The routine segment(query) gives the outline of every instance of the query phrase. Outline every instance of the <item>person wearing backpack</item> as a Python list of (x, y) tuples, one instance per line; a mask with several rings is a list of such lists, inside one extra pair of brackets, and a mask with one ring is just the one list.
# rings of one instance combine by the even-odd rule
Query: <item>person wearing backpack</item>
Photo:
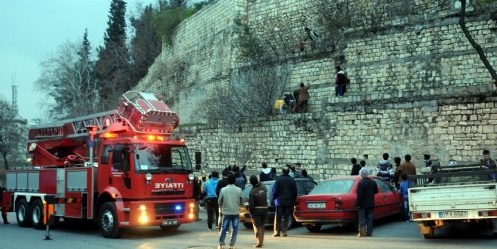
[(261, 182), (266, 181), (274, 180), (270, 177), (271, 170), (270, 167), (269, 169), (266, 162), (264, 162), (260, 165), (262, 165), (262, 169), (259, 175), (259, 178)]

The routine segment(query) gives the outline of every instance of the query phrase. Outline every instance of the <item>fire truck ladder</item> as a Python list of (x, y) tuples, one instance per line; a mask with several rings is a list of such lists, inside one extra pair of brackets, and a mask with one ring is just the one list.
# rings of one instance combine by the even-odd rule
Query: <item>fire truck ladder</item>
[(76, 118), (64, 120), (51, 124), (35, 126), (31, 127), (29, 133), (29, 142), (35, 142), (41, 140), (45, 140), (61, 138), (71, 138), (83, 136), (89, 136), (89, 127), (97, 127), (96, 133), (102, 133), (106, 131), (129, 131), (129, 128), (136, 133), (170, 134), (177, 126), (179, 122), (177, 114), (170, 109), (165, 103), (156, 98), (153, 94), (138, 92), (128, 92), (123, 95), (123, 98), (117, 110), (109, 111)]
[(116, 109), (112, 111), (104, 112), (81, 117), (70, 119), (60, 121), (56, 123), (34, 126), (30, 128), (29, 135), (29, 142), (33, 142), (41, 140), (48, 140), (60, 138), (71, 138), (83, 136), (89, 136), (88, 127), (97, 127), (98, 131), (102, 131), (111, 123), (119, 122), (120, 118)]

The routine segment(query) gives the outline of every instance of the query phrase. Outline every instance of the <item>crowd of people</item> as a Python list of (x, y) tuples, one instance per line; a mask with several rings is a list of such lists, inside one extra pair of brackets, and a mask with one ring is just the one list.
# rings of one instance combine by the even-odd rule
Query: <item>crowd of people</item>
[[(406, 221), (410, 222), (408, 190), (412, 185), (412, 182), (408, 180), (408, 175), (416, 175), (417, 173), (416, 166), (411, 161), (411, 155), (408, 154), (404, 156), (404, 160), (402, 163), (400, 157), (394, 157), (394, 166), (389, 160), (389, 153), (383, 153), (383, 159), (378, 162), (375, 169), (377, 177), (384, 180), (394, 186), (399, 192), (403, 201), (403, 214)], [(440, 166), (437, 162), (432, 160), (430, 154), (423, 154), (423, 163), (422, 172), (430, 174), (436, 173)], [(480, 165), (489, 169), (496, 169), (497, 167), (496, 163), (490, 156), (489, 150), (483, 150), (483, 157), (480, 161)], [(361, 160), (358, 165), (356, 158), (351, 158), (352, 168), (351, 175), (361, 175), (362, 171), (367, 169), (365, 160)], [(455, 161), (450, 161), (448, 165), (456, 165)], [(497, 175), (493, 174), (491, 177), (496, 180)], [(365, 234), (368, 234), (368, 232), (361, 231)], [(362, 235), (360, 230), (359, 235)]]
[[(275, 215), (273, 237), (288, 237), (288, 224), (297, 196), (297, 190), (295, 178), (309, 178), (317, 184), (307, 173), (300, 163), (286, 164), (278, 174), (276, 167), (270, 167), (264, 161), (261, 165), (261, 170), (258, 175), (251, 175), (248, 182), (252, 185), (248, 199), (248, 209), (251, 215), (256, 241), (255, 247), (263, 247), (264, 241), (264, 229), (268, 213), (268, 205), (275, 205)], [(230, 249), (234, 248), (238, 230), (240, 208), (245, 201), (242, 196), (242, 191), (247, 183), (247, 177), (244, 172), (247, 167), (229, 166), (222, 170), (220, 179), (218, 171), (212, 171), (208, 180), (204, 178), (201, 182), (201, 193), (207, 213), (207, 228), (212, 231), (215, 224), (219, 234), (218, 249), (225, 249), (226, 233), (232, 233), (228, 245)], [(371, 236), (374, 204), (374, 196), (378, 191), (377, 183), (369, 177), (372, 173), (366, 165), (366, 161), (362, 160), (358, 163), (356, 158), (351, 158), (352, 168), (350, 175), (358, 175), (362, 177), (356, 191), (357, 196), (356, 207), (358, 211), (359, 227), (358, 237)], [(408, 189), (411, 184), (408, 179), (408, 175), (417, 175), (416, 167), (411, 161), (411, 155), (405, 154), (403, 162), (400, 157), (394, 157), (392, 165), (389, 153), (384, 153), (381, 160), (377, 163), (375, 170), (376, 177), (382, 179), (398, 189), (403, 200), (403, 208), (406, 221), (410, 220), (409, 210)], [(493, 169), (497, 167), (488, 150), (483, 150), (483, 157), (480, 162), (482, 166)], [(431, 172), (437, 169), (437, 164), (431, 160), (430, 155), (424, 154), (424, 168), (430, 168)], [(272, 191), (268, 193), (263, 181), (275, 181)]]
[[(253, 186), (249, 193), (248, 204), (248, 209), (251, 215), (256, 241), (255, 247), (263, 247), (264, 239), (264, 228), (267, 221), (268, 211), (268, 207), (270, 204), (275, 206), (275, 216), (273, 237), (287, 237), (288, 225), (297, 196), (297, 187), (294, 178), (308, 178), (315, 182), (307, 173), (300, 163), (290, 164), (286, 164), (281, 170), (281, 174), (277, 173), (277, 169), (273, 167), (269, 167), (264, 161), (261, 165), (261, 170), (258, 175), (251, 175), (248, 182)], [(198, 183), (201, 202), (207, 213), (207, 226), (210, 231), (214, 230), (214, 224), (219, 234), (218, 249), (224, 249), (227, 244), (228, 248), (234, 248), (238, 231), (239, 221), (239, 211), (245, 200), (242, 198), (242, 191), (245, 187), (247, 183), (247, 177), (244, 172), (247, 167), (229, 166), (221, 171), (221, 179), (218, 171), (212, 171), (208, 178), (205, 177)], [(263, 183), (261, 183), (265, 181), (275, 181), (274, 186), (270, 194)], [(225, 242), (227, 233), (231, 233), (229, 244)], [(272, 200), (269, 204), (267, 199)]]

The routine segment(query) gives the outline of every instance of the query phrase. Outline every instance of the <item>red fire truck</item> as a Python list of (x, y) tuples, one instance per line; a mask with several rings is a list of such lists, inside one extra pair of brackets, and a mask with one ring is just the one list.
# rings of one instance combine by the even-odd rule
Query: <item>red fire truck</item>
[(103, 236), (107, 238), (118, 238), (125, 227), (158, 226), (164, 230), (176, 230), (181, 224), (195, 221), (197, 217), (196, 203), (193, 197), (194, 178), (191, 160), (184, 141), (173, 137), (172, 133), (179, 123), (178, 115), (153, 94), (138, 92), (126, 92), (117, 110), (61, 121), (55, 124), (35, 126), (29, 130), (29, 140), (27, 145), (33, 168), (10, 170), (6, 172), (6, 183), (2, 207), (9, 211), (15, 211), (18, 225), (24, 227), (45, 228), (46, 215), (43, 208), (47, 198), (54, 201), (54, 221), (96, 221)]

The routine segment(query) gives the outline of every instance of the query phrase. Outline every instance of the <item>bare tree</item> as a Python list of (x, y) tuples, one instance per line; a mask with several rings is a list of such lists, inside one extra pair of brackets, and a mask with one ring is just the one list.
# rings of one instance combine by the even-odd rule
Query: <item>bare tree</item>
[(15, 112), (10, 104), (4, 100), (0, 100), (0, 153), (2, 157), (3, 161), (3, 169), (9, 169), (10, 165), (10, 160), (18, 162), (25, 158), (24, 153), (21, 152), (24, 151), (22, 144), (27, 136), (26, 127), (26, 121), (18, 118)]
[(234, 69), (229, 80), (217, 85), (208, 92), (210, 97), (203, 104), (204, 115), (209, 121), (220, 120), (233, 125), (243, 119), (273, 115), (273, 105), (275, 100), (282, 95), (288, 87), (295, 57), (299, 52), (299, 43), (306, 37), (305, 26), (297, 15), (284, 14), (276, 18), (267, 20), (262, 23), (254, 24), (255, 28), (251, 28), (241, 20), (237, 20), (240, 50), (243, 60), (238, 68)]
[(36, 82), (39, 89), (55, 100), (55, 103), (49, 108), (49, 116), (53, 119), (60, 119), (73, 117), (90, 114), (95, 112), (97, 108), (98, 96), (97, 87), (92, 72), (93, 64), (88, 58), (88, 54), (82, 53), (84, 44), (78, 45), (68, 41), (61, 45), (55, 53), (49, 56), (40, 63), (41, 73)]
[(289, 78), (291, 73), (291, 69), (289, 63), (283, 66), (269, 65), (253, 65), (238, 69), (232, 75), (230, 81), (225, 84), (219, 84), (213, 90), (212, 94), (214, 97), (206, 100), (202, 106), (205, 113), (205, 117), (209, 120), (222, 120), (229, 124), (234, 124), (243, 119), (254, 117), (268, 116), (272, 114), (273, 104), (274, 100), (282, 93), (288, 84)]
[(471, 44), (478, 54), (482, 62), (487, 69), (491, 76), (493, 80), (493, 84), (497, 86), (497, 75), (496, 71), (488, 60), (486, 55), (484, 51), (481, 46), (477, 43), (471, 34), (466, 25), (466, 11), (467, 1), (465, 0), (460, 0), (461, 4), (461, 8), (459, 21), (459, 25), (464, 34), (467, 39)]

